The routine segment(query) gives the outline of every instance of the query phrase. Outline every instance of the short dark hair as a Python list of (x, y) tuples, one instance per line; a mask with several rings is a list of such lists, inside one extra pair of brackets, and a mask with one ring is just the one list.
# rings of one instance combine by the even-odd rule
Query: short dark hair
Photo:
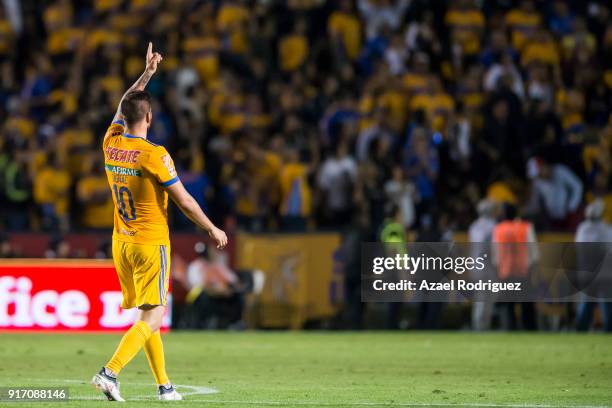
[(152, 102), (151, 95), (145, 91), (133, 91), (126, 95), (120, 106), (122, 115), (127, 126), (129, 127), (143, 120), (148, 112), (151, 110)]

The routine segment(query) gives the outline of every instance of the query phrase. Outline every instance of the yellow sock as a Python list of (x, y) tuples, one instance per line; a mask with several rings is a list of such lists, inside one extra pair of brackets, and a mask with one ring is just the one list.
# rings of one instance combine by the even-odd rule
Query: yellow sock
[(169, 381), (165, 368), (165, 360), (163, 346), (160, 331), (158, 330), (151, 335), (151, 336), (144, 345), (145, 352), (152, 372), (156, 382), (159, 385), (166, 385)]
[(137, 321), (125, 334), (119, 344), (111, 360), (107, 363), (105, 367), (111, 370), (116, 374), (119, 374), (123, 367), (125, 367), (144, 345), (151, 336), (151, 330), (148, 324), (143, 321)]

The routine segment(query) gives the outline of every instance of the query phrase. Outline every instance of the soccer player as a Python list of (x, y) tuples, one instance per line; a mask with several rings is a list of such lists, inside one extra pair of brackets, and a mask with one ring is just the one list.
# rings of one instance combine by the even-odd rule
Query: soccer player
[(92, 384), (110, 400), (124, 401), (120, 394), (117, 376), (143, 346), (157, 385), (160, 400), (181, 400), (181, 396), (174, 388), (166, 373), (163, 347), (159, 329), (165, 312), (169, 279), (170, 251), (169, 230), (167, 222), (168, 194), (185, 215), (209, 234), (219, 249), (227, 245), (227, 235), (209, 220), (192, 196), (187, 192), (179, 179), (172, 160), (166, 149), (147, 140), (147, 130), (153, 121), (151, 97), (144, 89), (162, 60), (162, 56), (153, 50), (149, 42), (146, 58), (146, 68), (142, 75), (122, 97), (116, 114), (104, 137), (103, 146), (106, 173), (112, 193), (115, 207), (112, 252), (123, 295), (122, 308), (138, 308), (138, 318), (132, 327), (125, 333), (112, 357), (92, 379)]

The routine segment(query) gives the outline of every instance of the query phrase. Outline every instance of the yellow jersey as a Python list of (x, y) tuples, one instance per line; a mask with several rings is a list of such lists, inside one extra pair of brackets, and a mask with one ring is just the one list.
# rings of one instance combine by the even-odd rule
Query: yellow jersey
[(115, 121), (107, 130), (103, 143), (106, 175), (112, 192), (114, 205), (114, 226), (113, 239), (126, 242), (151, 245), (169, 245), (169, 233), (167, 211), (168, 195), (164, 188), (179, 181), (174, 164), (166, 149), (143, 138), (126, 134), (123, 121)]

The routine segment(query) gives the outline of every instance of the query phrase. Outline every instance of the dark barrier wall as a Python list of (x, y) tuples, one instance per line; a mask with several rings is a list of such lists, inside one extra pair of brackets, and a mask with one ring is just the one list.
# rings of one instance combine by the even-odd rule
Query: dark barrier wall
[[(30, 258), (43, 258), (50, 245), (56, 238), (53, 234), (41, 233), (15, 233), (7, 235), (13, 249), (19, 257)], [(111, 234), (107, 232), (92, 232), (90, 233), (70, 233), (63, 236), (63, 238), (70, 246), (70, 253), (72, 257), (79, 258), (94, 258), (103, 245), (111, 240)], [(194, 246), (199, 240), (208, 243), (208, 236), (203, 234), (189, 233), (179, 233), (177, 234), (171, 234), (172, 252), (181, 256), (184, 260), (189, 261), (195, 257)], [(231, 240), (227, 250), (230, 254), (232, 260), (234, 251), (233, 240)]]

